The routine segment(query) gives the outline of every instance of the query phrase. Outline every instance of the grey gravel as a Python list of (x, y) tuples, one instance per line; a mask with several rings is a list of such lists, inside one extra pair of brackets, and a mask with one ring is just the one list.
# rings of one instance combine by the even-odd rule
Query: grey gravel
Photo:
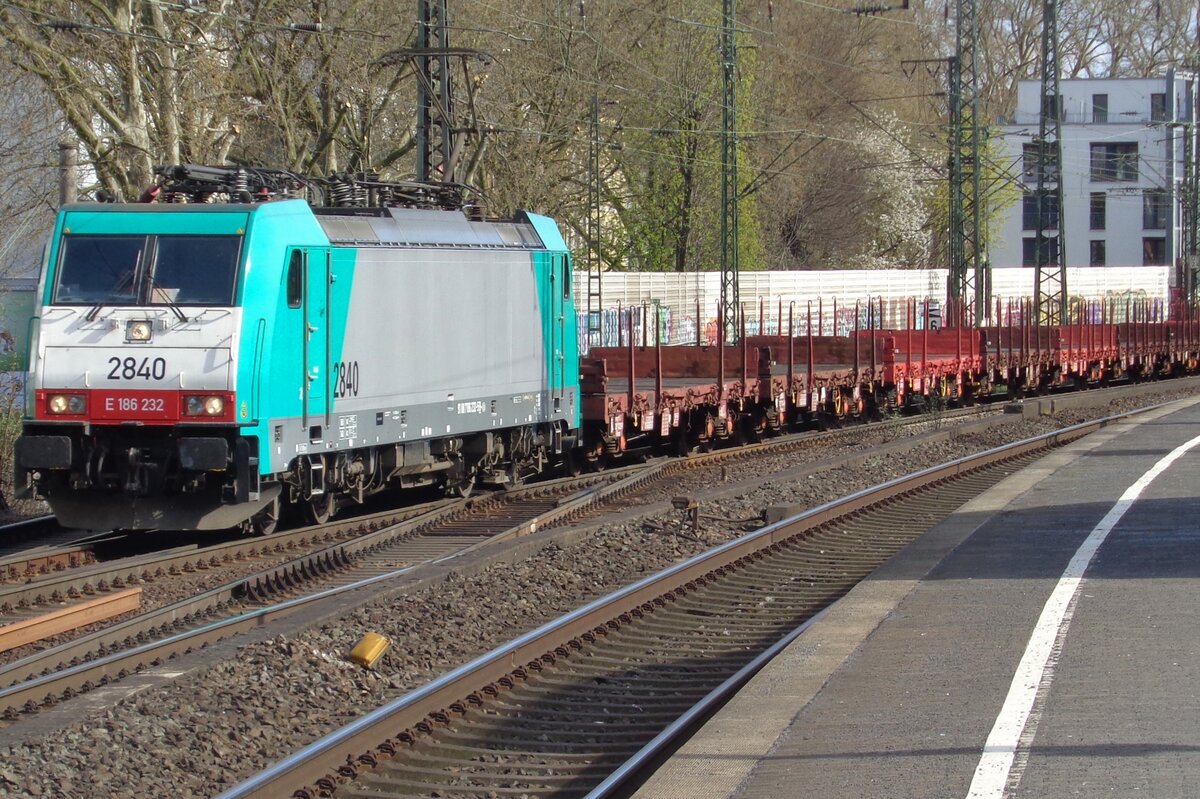
[[(753, 479), (739, 466), (737, 486), (720, 485), (719, 471), (703, 470), (685, 476), (668, 490), (631, 498), (625, 505), (651, 505), (672, 492), (704, 497), (703, 513), (735, 520), (729, 523), (706, 521), (700, 540), (669, 533), (679, 526), (677, 510), (601, 524), (576, 547), (548, 546), (523, 562), (494, 566), (472, 577), (454, 576), (432, 588), (359, 608), (338, 621), (289, 638), (281, 636), (243, 648), (239, 657), (143, 693), (37, 740), (0, 750), (0, 796), (67, 797), (207, 797), (215, 794), (336, 727), (521, 633), (629, 582), (745, 532), (747, 520), (773, 504), (819, 504), (907, 473), (1017, 439), (1146, 404), (1144, 400), (1119, 400), (1104, 408), (1026, 420), (1014, 415), (1009, 425), (922, 444), (902, 457), (868, 457), (863, 466), (825, 470), (793, 480), (768, 479), (804, 460), (803, 456), (763, 458)], [(369, 630), (391, 637), (394, 645), (374, 671), (364, 670), (345, 659), (350, 649)], [(918, 435), (911, 427), (887, 426), (850, 437), (840, 451), (867, 451), (899, 436)]]

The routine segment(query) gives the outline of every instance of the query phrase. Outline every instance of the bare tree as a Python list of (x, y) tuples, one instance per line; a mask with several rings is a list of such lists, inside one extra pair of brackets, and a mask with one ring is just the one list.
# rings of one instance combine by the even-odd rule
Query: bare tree
[(228, 80), (226, 40), (221, 32), (228, 4), (212, 3), (205, 12), (191, 12), (187, 6), (171, 7), (134, 0), (88, 0), (84, 2), (48, 1), (31, 8), (8, 3), (0, 8), (0, 39), (11, 45), (4, 50), (18, 69), (38, 79), (55, 103), (65, 126), (78, 138), (99, 185), (116, 196), (135, 197), (152, 180), (152, 165), (159, 160), (203, 160), (220, 157), (223, 141), (231, 132), (220, 110), (199, 112), (210, 107), (209, 94), (222, 95), (222, 82)]

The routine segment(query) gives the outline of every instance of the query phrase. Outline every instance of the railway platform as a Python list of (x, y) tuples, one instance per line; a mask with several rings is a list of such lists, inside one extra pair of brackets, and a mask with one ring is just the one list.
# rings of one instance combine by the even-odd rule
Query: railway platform
[(1200, 403), (1197, 396), (1123, 422), (1055, 451), (963, 508), (890, 560), (820, 617), (661, 766), (636, 794), (639, 799), (689, 797), (887, 797), (1193, 797), (1200, 782), (1200, 457)]

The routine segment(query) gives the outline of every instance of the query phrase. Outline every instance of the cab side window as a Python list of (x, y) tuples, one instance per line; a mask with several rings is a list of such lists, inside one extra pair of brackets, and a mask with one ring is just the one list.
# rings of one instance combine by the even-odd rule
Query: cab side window
[(299, 250), (294, 250), (291, 255), (286, 278), (287, 304), (289, 308), (300, 308), (302, 303), (303, 269), (303, 253)]

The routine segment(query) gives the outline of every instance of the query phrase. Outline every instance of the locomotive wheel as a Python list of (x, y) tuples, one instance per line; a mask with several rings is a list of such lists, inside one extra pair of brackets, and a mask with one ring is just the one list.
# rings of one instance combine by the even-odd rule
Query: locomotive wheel
[(583, 471), (583, 467), (580, 460), (581, 456), (581, 451), (573, 447), (565, 448), (563, 459), (564, 469), (569, 476), (578, 477)]
[(250, 532), (255, 535), (264, 536), (273, 534), (277, 530), (282, 508), (281, 498), (277, 497), (252, 517), (250, 521)]
[(336, 499), (332, 493), (328, 492), (311, 497), (308, 501), (303, 503), (304, 516), (311, 524), (320, 525), (327, 523), (332, 517), (336, 511)]

